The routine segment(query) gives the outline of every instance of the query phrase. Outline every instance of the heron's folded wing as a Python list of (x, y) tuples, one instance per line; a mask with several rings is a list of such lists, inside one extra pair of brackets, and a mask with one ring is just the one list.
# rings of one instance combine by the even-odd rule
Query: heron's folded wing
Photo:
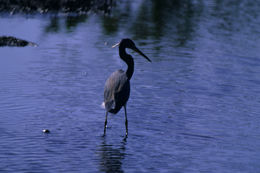
[(107, 80), (105, 84), (104, 95), (104, 101), (106, 110), (108, 111), (115, 108), (116, 105), (115, 100), (115, 94), (116, 96), (118, 92), (119, 93), (122, 88), (122, 83), (126, 80), (124, 76), (125, 74), (123, 70), (118, 70), (111, 74), (111, 75)]

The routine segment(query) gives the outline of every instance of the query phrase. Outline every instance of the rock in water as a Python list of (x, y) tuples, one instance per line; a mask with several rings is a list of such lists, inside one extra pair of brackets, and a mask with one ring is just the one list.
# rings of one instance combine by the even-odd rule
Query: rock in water
[(45, 133), (50, 133), (50, 130), (46, 129), (43, 129), (42, 132)]
[(37, 47), (37, 44), (32, 42), (31, 42), (21, 39), (10, 36), (0, 36), (0, 47), (6, 46), (17, 47), (21, 47), (30, 46)]

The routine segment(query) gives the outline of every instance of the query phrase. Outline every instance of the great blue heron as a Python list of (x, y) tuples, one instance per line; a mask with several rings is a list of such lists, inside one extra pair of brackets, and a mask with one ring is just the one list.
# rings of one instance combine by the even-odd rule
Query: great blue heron
[(126, 108), (126, 104), (129, 98), (130, 92), (130, 80), (133, 74), (134, 70), (134, 61), (131, 55), (127, 54), (125, 50), (127, 48), (129, 48), (135, 51), (151, 62), (151, 60), (145, 55), (136, 47), (134, 42), (130, 39), (126, 38), (127, 39), (122, 39), (119, 43), (113, 46), (114, 47), (119, 46), (119, 53), (120, 57), (128, 66), (127, 71), (125, 72), (121, 69), (114, 72), (113, 72), (107, 80), (105, 84), (104, 95), (104, 104), (106, 111), (106, 116), (104, 126), (104, 136), (106, 133), (108, 112), (115, 114), (124, 106), (125, 116), (125, 120), (126, 136), (127, 138), (128, 132), (128, 124)]

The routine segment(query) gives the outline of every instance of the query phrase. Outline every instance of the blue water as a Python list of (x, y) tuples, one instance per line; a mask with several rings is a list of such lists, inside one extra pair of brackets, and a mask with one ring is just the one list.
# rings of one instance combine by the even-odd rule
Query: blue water
[[(134, 1), (118, 2), (109, 15), (91, 13), (84, 16), (51, 15), (2, 15), (0, 22), (0, 34), (13, 36), (37, 43), (39, 47), (0, 47), (0, 172), (168, 172), (260, 172), (260, 76), (260, 21), (260, 2), (236, 1), (215, 1), (185, 1), (179, 5), (166, 1)], [(153, 62), (149, 63), (138, 54), (128, 51), (135, 59), (135, 70), (131, 83), (131, 95), (127, 105), (129, 126), (129, 137), (124, 141), (125, 130), (123, 109), (116, 115), (109, 115), (107, 133), (106, 137), (102, 137), (105, 117), (105, 111), (102, 107), (104, 83), (111, 73), (120, 68), (125, 69), (126, 65), (120, 60), (117, 49), (112, 49), (111, 46), (126, 37), (132, 38), (136, 44)], [(52, 132), (48, 134), (42, 133), (42, 129), (48, 129)]]

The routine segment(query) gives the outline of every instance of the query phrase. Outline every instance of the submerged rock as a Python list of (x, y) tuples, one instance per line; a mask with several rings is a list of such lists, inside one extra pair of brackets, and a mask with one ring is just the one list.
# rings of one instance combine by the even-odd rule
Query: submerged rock
[(33, 46), (36, 47), (37, 45), (36, 43), (30, 42), (25, 40), (10, 36), (0, 36), (0, 47), (6, 46), (17, 47)]

